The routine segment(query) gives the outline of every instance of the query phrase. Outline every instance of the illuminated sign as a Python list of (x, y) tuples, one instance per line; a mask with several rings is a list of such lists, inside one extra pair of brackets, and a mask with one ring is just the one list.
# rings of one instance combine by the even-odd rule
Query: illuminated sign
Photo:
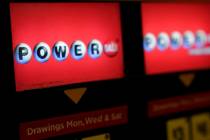
[[(37, 44), (34, 50), (34, 56), (36, 60), (43, 63), (44, 62), (48, 61), (48, 60), (50, 57), (52, 52), (54, 57), (57, 61), (63, 61), (68, 58), (69, 50), (68, 46), (66, 43), (62, 41), (58, 41), (54, 46), (52, 51), (51, 50), (48, 44), (44, 42), (41, 42)], [(101, 56), (104, 50), (106, 55), (110, 57), (115, 55), (118, 51), (118, 47), (116, 43), (105, 44), (104, 47), (101, 43), (101, 42), (95, 39), (90, 42), (88, 46), (88, 54), (91, 58), (95, 59)], [(32, 56), (32, 51), (30, 47), (25, 43), (20, 43), (16, 48), (14, 54), (15, 52), (15, 57), (17, 62), (21, 64), (24, 64), (30, 61)], [(71, 54), (74, 59), (78, 60), (82, 59), (85, 55), (86, 53), (86, 46), (82, 41), (78, 40), (73, 43), (72, 44), (70, 51)]]
[(202, 30), (198, 30), (195, 35), (190, 31), (186, 31), (183, 35), (183, 38), (181, 33), (177, 31), (172, 32), (170, 37), (167, 33), (163, 32), (159, 33), (159, 34), (157, 37), (157, 39), (153, 33), (147, 33), (144, 38), (144, 47), (145, 51), (152, 51), (157, 45), (157, 48), (161, 51), (168, 49), (170, 47), (172, 48), (170, 49), (176, 50), (180, 48), (182, 46), (187, 49), (192, 48), (192, 46), (194, 46), (198, 48), (202, 47), (206, 47), (207, 44), (210, 44), (209, 40), (207, 40), (207, 34)]
[(15, 74), (16, 90), (20, 91), (43, 88), (87, 82), (103, 80), (108, 80), (122, 78), (124, 75), (123, 52), (121, 28), (120, 9), (120, 5), (116, 3), (40, 3), (10, 3), (11, 25), (14, 59), (14, 70)]
[(190, 140), (188, 139), (197, 140), (209, 140), (210, 136), (210, 118), (209, 113), (204, 113), (200, 114), (196, 114), (192, 116), (189, 118), (180, 118), (169, 120), (168, 120), (166, 124), (167, 126), (167, 139), (170, 140)]
[(148, 115), (149, 117), (153, 117), (162, 116), (175, 113), (181, 112), (198, 109), (203, 108), (210, 106), (210, 92), (208, 91), (206, 92), (193, 94), (189, 95), (172, 97), (171, 98), (163, 99), (158, 100), (150, 101), (148, 105)]
[(167, 140), (190, 140), (189, 131), (189, 126), (187, 118), (177, 118), (179, 119), (169, 120), (167, 123)]
[[(104, 128), (108, 128), (119, 125), (123, 125), (128, 123), (128, 107), (126, 106), (120, 106), (116, 107), (100, 110), (93, 111), (89, 112), (85, 112), (63, 116), (45, 119), (33, 121), (34, 122), (25, 122), (20, 124), (19, 130), (20, 140), (39, 139), (46, 139), (52, 137), (83, 132), (95, 129)], [(106, 138), (110, 138), (108, 134), (106, 134)], [(96, 138), (100, 138), (102, 137), (98, 137)]]
[(210, 30), (209, 26), (210, 20), (210, 15), (208, 14), (210, 11), (210, 3), (159, 3), (143, 3), (141, 8), (142, 20), (142, 27), (144, 40), (143, 42), (145, 66), (145, 70), (147, 74), (157, 74), (177, 72), (196, 70), (209, 69), (210, 67), (209, 58), (210, 60)]
[(192, 128), (193, 140), (209, 140), (210, 138), (210, 114), (208, 113), (204, 113), (202, 114), (197, 114), (191, 117), (193, 118), (191, 118)]

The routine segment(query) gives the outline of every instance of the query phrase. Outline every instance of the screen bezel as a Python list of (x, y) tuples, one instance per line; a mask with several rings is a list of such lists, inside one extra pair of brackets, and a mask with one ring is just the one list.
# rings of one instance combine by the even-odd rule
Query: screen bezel
[[(25, 94), (32, 93), (38, 93), (46, 91), (47, 92), (58, 90), (58, 91), (62, 91), (66, 89), (82, 87), (89, 87), (99, 84), (103, 84), (112, 81), (117, 81), (115, 82), (122, 81), (126, 78), (127, 72), (126, 68), (127, 68), (125, 59), (125, 55), (127, 55), (125, 52), (124, 38), (124, 34), (122, 22), (122, 14), (121, 5), (119, 2), (115, 2), (99, 1), (101, 2), (95, 1), (82, 1), (61, 0), (63, 1), (55, 0), (14, 0), (9, 0), (11, 1), (7, 2), (7, 17), (10, 17), (6, 19), (9, 24), (8, 26), (9, 37), (10, 35), (8, 42), (10, 42), (9, 46), (10, 52), (10, 56), (12, 56), (10, 62), (11, 63), (10, 68), (11, 78), (13, 82), (12, 85), (12, 89), (17, 93), (27, 93)], [(95, 2), (99, 3), (103, 2), (108, 3), (119, 3), (120, 9), (120, 14), (121, 32), (122, 44), (123, 58), (124, 70), (123, 68), (124, 77), (120, 78), (116, 78), (105, 80), (92, 81), (77, 83), (61, 85), (49, 87), (32, 89), (20, 91), (16, 91), (15, 75), (14, 63), (12, 45), (12, 37), (11, 28), (10, 9), (10, 3), (84, 3), (89, 2)]]

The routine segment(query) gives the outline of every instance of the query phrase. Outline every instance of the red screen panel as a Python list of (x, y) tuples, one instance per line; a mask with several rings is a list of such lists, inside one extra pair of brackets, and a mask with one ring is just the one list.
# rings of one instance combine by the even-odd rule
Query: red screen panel
[[(12, 40), (14, 56), (14, 66), (15, 72), (16, 90), (19, 91), (49, 87), (84, 82), (122, 78), (124, 75), (122, 39), (121, 38), (120, 7), (118, 3), (10, 3), (11, 20)], [(57, 56), (64, 56), (63, 59), (56, 58), (54, 48), (57, 44)], [(65, 50), (64, 55), (62, 55), (62, 50)]]
[(210, 68), (210, 24), (210, 3), (142, 3), (142, 21), (144, 41), (144, 48), (145, 68), (147, 74), (156, 74), (177, 72), (186, 71), (208, 69)]

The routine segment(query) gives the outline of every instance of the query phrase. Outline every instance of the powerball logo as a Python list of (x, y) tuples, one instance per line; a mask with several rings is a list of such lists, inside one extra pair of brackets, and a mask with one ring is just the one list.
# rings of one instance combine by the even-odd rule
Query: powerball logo
[(195, 32), (195, 33), (189, 30), (182, 33), (178, 32), (180, 31), (175, 31), (171, 33), (161, 32), (156, 36), (152, 33), (147, 33), (144, 37), (143, 45), (145, 51), (150, 52), (156, 49), (157, 49), (162, 52), (163, 52), (168, 49), (174, 50), (174, 51), (179, 49), (182, 48), (189, 50), (189, 54), (192, 55), (210, 55), (210, 46), (208, 46), (210, 43), (210, 34), (208, 34), (203, 30), (199, 30)]
[(36, 44), (35, 44), (33, 52), (30, 46), (25, 43), (19, 43), (16, 47), (14, 52), (15, 58), (16, 61), (20, 64), (25, 64), (29, 62), (33, 56), (37, 61), (38, 62), (42, 63), (47, 62), (50, 58), (52, 56), (58, 61), (63, 61), (67, 59), (69, 55), (76, 60), (82, 60), (87, 53), (89, 57), (93, 59), (97, 59), (98, 58), (104, 53), (109, 57), (113, 57), (117, 55), (119, 49), (117, 43), (113, 41), (103, 44), (98, 40), (96, 39), (92, 39), (86, 47), (86, 45), (83, 41), (79, 40), (74, 41), (69, 47), (67, 43), (63, 41), (57, 41), (52, 48), (45, 42), (40, 42)]

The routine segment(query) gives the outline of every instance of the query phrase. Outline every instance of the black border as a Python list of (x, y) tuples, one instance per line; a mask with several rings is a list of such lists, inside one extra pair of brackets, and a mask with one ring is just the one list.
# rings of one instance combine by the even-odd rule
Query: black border
[[(12, 113), (14, 118), (11, 120), (15, 120), (17, 124), (28, 121), (51, 117), (52, 116), (57, 116), (69, 114), (86, 111), (104, 108), (108, 108), (121, 105), (127, 105), (128, 103), (127, 93), (123, 93), (124, 89), (121, 89), (125, 84), (127, 82), (126, 71), (125, 69), (128, 62), (123, 57), (124, 65), (124, 78), (105, 80), (88, 82), (71, 84), (45, 88), (27, 90), (18, 92), (16, 90), (15, 83), (15, 79), (14, 62), (12, 44), (12, 38), (10, 22), (10, 6), (9, 8), (10, 1), (6, 1), (2, 4), (3, 8), (2, 12), (4, 19), (4, 25), (2, 25), (6, 34), (5, 38), (2, 40), (5, 45), (1, 48), (5, 49), (0, 53), (4, 53), (4, 59), (9, 61), (3, 61), (5, 64), (5, 76), (3, 82), (6, 78), (5, 88), (10, 92), (5, 94), (9, 99), (4, 101), (12, 101), (12, 105), (11, 106), (11, 102), (5, 103), (12, 107), (8, 110)], [(64, 90), (74, 88), (79, 88), (81, 87), (87, 87), (88, 90), (84, 97), (82, 97), (86, 99), (80, 101), (80, 104), (75, 104), (64, 94)], [(124, 43), (124, 36), (125, 38), (124, 29), (122, 23), (122, 12), (121, 3), (117, 2), (114, 3), (119, 3), (120, 13), (121, 26), (123, 51), (124, 56), (128, 56), (131, 55), (127, 53), (123, 50), (127, 47)], [(34, 2), (34, 0), (18, 0), (18, 2)], [(97, 105), (92, 104), (97, 102), (99, 102), (102, 104), (95, 106)], [(44, 0), (43, 2), (51, 2), (51, 0)], [(71, 2), (70, 0), (60, 1), (63, 2)], [(61, 3), (58, 0), (54, 2)]]
[[(7, 31), (9, 34), (7, 39), (6, 40), (10, 43), (6, 46), (10, 46), (8, 51), (9, 56), (12, 56), (10, 62), (9, 60), (9, 65), (10, 65), (7, 69), (9, 70), (10, 76), (10, 80), (8, 81), (13, 81), (13, 83), (12, 84), (10, 83), (12, 86), (13, 92), (24, 94), (33, 94), (33, 93), (37, 94), (41, 92), (48, 92), (58, 90), (62, 90), (73, 88), (94, 86), (98, 84), (103, 84), (112, 81), (116, 81), (116, 82), (120, 81), (124, 81), (124, 80), (126, 77), (126, 68), (127, 68), (125, 59), (125, 55), (127, 55), (125, 52), (124, 36), (126, 36), (124, 34), (122, 22), (122, 16), (121, 5), (119, 2), (101, 1), (94, 0), (90, 1), (79, 0), (60, 0), (62, 1), (56, 0), (11, 0), (7, 2), (6, 1), (5, 8), (6, 6), (6, 10), (3, 11), (7, 11), (6, 14), (7, 17), (6, 20), (8, 24), (5, 26)], [(14, 64), (13, 54), (12, 43), (11, 22), (10, 19), (10, 6), (9, 6), (11, 2), (18, 3), (47, 3), (45, 2), (54, 3), (81, 3), (79, 2), (86, 3), (92, 2), (95, 3), (119, 3), (120, 13), (121, 32), (123, 55), (123, 61), (124, 67), (123, 74), (124, 72), (124, 77), (120, 78), (106, 79), (104, 80), (90, 81), (78, 83), (68, 84), (64, 85), (52, 86), (41, 88), (30, 89), (21, 91), (16, 91), (15, 75)]]

